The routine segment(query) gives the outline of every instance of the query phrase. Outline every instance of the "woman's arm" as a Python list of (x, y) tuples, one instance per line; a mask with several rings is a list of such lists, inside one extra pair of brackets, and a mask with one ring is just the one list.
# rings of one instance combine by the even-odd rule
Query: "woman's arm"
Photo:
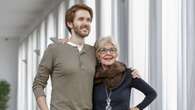
[(139, 104), (135, 107), (139, 108), (139, 110), (142, 110), (143, 109), (151, 103), (157, 96), (157, 94), (155, 90), (148, 84), (143, 80), (140, 78), (134, 78), (136, 79), (132, 79), (131, 86), (137, 89), (142, 92), (145, 96), (144, 100)]

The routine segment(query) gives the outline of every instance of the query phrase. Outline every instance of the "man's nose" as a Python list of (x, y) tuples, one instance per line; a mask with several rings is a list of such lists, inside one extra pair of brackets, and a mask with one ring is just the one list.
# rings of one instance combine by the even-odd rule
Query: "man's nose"
[(83, 23), (87, 25), (90, 25), (92, 23), (86, 19), (82, 21), (84, 22)]

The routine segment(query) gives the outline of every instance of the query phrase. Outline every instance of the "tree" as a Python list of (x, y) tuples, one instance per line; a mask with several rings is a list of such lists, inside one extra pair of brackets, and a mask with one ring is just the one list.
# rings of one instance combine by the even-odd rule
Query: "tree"
[(8, 106), (7, 103), (9, 99), (10, 88), (10, 84), (6, 81), (2, 80), (4, 81), (0, 81), (0, 110), (6, 110)]

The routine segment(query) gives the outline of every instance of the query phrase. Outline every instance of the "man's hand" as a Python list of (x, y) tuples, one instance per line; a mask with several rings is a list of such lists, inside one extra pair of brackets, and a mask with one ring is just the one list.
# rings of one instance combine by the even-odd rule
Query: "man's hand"
[(136, 69), (134, 69), (130, 68), (134, 71), (130, 74), (132, 74), (133, 78), (140, 78), (140, 72)]

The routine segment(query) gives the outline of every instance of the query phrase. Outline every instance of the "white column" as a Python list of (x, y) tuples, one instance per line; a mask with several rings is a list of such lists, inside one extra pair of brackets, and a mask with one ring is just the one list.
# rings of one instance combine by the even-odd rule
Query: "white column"
[[(33, 51), (32, 56), (32, 71), (31, 78), (32, 82), (30, 83), (33, 83), (35, 77), (37, 72), (38, 60), (38, 56), (36, 52), (37, 48), (37, 42), (38, 44), (37, 40), (37, 36), (38, 34), (36, 30), (33, 32), (32, 39), (32, 53)], [(36, 100), (34, 96), (34, 94), (31, 95), (33, 95), (32, 100), (32, 110), (36, 110)]]
[(43, 21), (40, 28), (40, 35), (39, 39), (40, 47), (39, 46), (40, 50), (40, 54), (39, 61), (39, 63), (44, 53), (44, 51), (46, 47), (46, 34), (47, 36), (46, 31), (46, 26), (45, 21)]
[(186, 37), (187, 43), (187, 51), (186, 49), (187, 53), (187, 71), (186, 69), (187, 73), (187, 110), (194, 110), (195, 108), (195, 103), (194, 105), (195, 98), (194, 100), (195, 94), (195, 85), (194, 87), (195, 81), (195, 73), (194, 75), (195, 71), (195, 1), (193, 0), (186, 0), (187, 4), (186, 7), (187, 5), (187, 39)]
[[(128, 39), (129, 43), (129, 56), (130, 54), (129, 61), (129, 66), (134, 67), (140, 71), (142, 79), (143, 78), (147, 83), (148, 79), (148, 43), (149, 25), (149, 1), (147, 0), (130, 0), (129, 3), (129, 41)], [(143, 94), (141, 94), (136, 90), (132, 93), (134, 93), (131, 98), (132, 100), (131, 106), (136, 105), (144, 98)]]
[(149, 30), (149, 81), (152, 86), (156, 91), (158, 95), (157, 97), (151, 105), (150, 110), (162, 110), (162, 17), (162, 5), (161, 0), (150, 0), (150, 12), (149, 12), (150, 17), (149, 22), (150, 20), (149, 27), (150, 27)]
[(73, 6), (76, 2), (76, 0), (68, 0), (68, 7), (69, 7)]
[(113, 0), (112, 3), (112, 18), (111, 16), (112, 22), (112, 34), (113, 34), (115, 39), (118, 41), (119, 47), (119, 60), (125, 63), (126, 64), (128, 64), (128, 55), (129, 57), (128, 48), (129, 48), (128, 45), (129, 29), (128, 23), (129, 19), (129, 8), (128, 6), (129, 0)]
[(91, 31), (89, 35), (87, 35), (89, 36), (85, 38), (85, 43), (89, 44), (90, 45), (94, 45), (96, 38), (96, 11), (95, 4), (95, 0), (83, 0), (85, 4), (92, 8), (93, 12), (93, 17), (91, 25)]
[(23, 93), (22, 89), (23, 91), (22, 84), (23, 86), (22, 81), (22, 72), (23, 74), (22, 69), (23, 71), (22, 63), (23, 63), (22, 59), (23, 49), (23, 45), (21, 44), (19, 48), (18, 59), (18, 82), (17, 97), (17, 110), (22, 110), (23, 109), (23, 105), (25, 104), (21, 104), (25, 101), (22, 100), (22, 93), (23, 95), (22, 91)]
[[(119, 3), (117, 2), (122, 2), (117, 0), (112, 0), (112, 32), (113, 36), (116, 41), (119, 41), (120, 38), (119, 33), (119, 29), (123, 27), (120, 27), (119, 26), (119, 20), (118, 22), (119, 17), (119, 13), (120, 13), (118, 8), (119, 6), (118, 7)], [(124, 27), (126, 26), (122, 26)]]
[(97, 14), (97, 19), (100, 21), (97, 21), (98, 35), (97, 37), (105, 36), (110, 35), (112, 35), (112, 9), (111, 11), (112, 7), (112, 0), (99, 0), (95, 2), (98, 4), (96, 9), (98, 13)]
[(27, 78), (26, 80), (27, 66), (27, 57), (26, 53), (27, 49), (26, 46), (27, 48), (27, 44), (26, 40), (24, 40), (21, 46), (21, 56), (20, 63), (21, 61), (20, 65), (21, 63), (20, 67), (21, 65), (20, 70), (21, 70), (19, 74), (20, 74), (20, 79), (18, 79), (19, 84), (20, 88), (21, 89), (17, 92), (19, 92), (18, 95), (19, 93), (18, 97), (19, 99), (17, 100), (19, 100), (18, 104), (18, 108), (20, 108), (17, 110), (26, 110), (27, 108), (27, 100), (26, 96), (27, 98), (27, 93), (26, 89), (27, 85), (26, 87)]
[(178, 82), (177, 80), (178, 87), (177, 89), (178, 93), (177, 106), (177, 110), (188, 110), (187, 105), (187, 56), (186, 58), (187, 54), (187, 42), (186, 44), (187, 38), (187, 15), (186, 10), (187, 12), (186, 8), (187, 8), (186, 4), (187, 4), (186, 0), (182, 0), (181, 11), (181, 18), (180, 16), (182, 25), (181, 32), (181, 36), (178, 36)]
[(181, 8), (180, 4), (181, 0), (162, 0), (162, 64), (163, 84), (163, 110), (177, 110), (177, 98), (178, 94), (177, 89), (177, 82), (178, 64), (178, 39), (181, 35), (181, 17), (180, 12), (181, 14)]
[(20, 83), (21, 75), (21, 60), (20, 62), (21, 58), (21, 54), (22, 48), (20, 47), (22, 47), (20, 44), (18, 51), (18, 71), (17, 78), (18, 82), (17, 87), (17, 110), (21, 109), (20, 108), (18, 101), (19, 102), (20, 101), (19, 97), (21, 97), (20, 93), (21, 87), (21, 81)]
[[(54, 15), (54, 13), (50, 13), (47, 19), (47, 37), (50, 38), (56, 38), (57, 37), (56, 30), (56, 22), (55, 18), (56, 18)], [(51, 43), (53, 42), (50, 42), (50, 39), (49, 42)]]
[(33, 52), (32, 45), (32, 33), (28, 38), (28, 44), (27, 48), (28, 46), (27, 57), (27, 74), (26, 72), (27, 78), (26, 76), (27, 80), (26, 78), (27, 82), (26, 81), (27, 85), (26, 87), (27, 91), (27, 97), (26, 95), (27, 99), (27, 103), (26, 101), (27, 106), (27, 110), (31, 110), (32, 108), (32, 95), (33, 97), (32, 90), (32, 64), (33, 66), (32, 59), (32, 52), (33, 54), (32, 50)]
[[(128, 5), (129, 10), (128, 8), (129, 11), (128, 12), (129, 19), (128, 26), (129, 34), (128, 32), (129, 36), (128, 34), (129, 38), (128, 36), (128, 43), (129, 41), (128, 46), (129, 48), (128, 49), (129, 55), (128, 60), (129, 64), (127, 64), (131, 67), (135, 66), (134, 65), (133, 62), (134, 64), (134, 60), (133, 56), (134, 58), (133, 54), (134, 50), (132, 49), (134, 49), (133, 44), (133, 29), (134, 25), (133, 27), (133, 21), (132, 16), (133, 18), (133, 12), (132, 14), (133, 10), (133, 6), (132, 8), (133, 4), (133, 1), (132, 0), (128, 2), (129, 7)], [(131, 98), (131, 105), (133, 104), (132, 100), (133, 101), (132, 99), (134, 98)]]
[(57, 34), (58, 38), (62, 38), (61, 39), (65, 37), (65, 1), (64, 1), (59, 5), (58, 10), (58, 36)]

